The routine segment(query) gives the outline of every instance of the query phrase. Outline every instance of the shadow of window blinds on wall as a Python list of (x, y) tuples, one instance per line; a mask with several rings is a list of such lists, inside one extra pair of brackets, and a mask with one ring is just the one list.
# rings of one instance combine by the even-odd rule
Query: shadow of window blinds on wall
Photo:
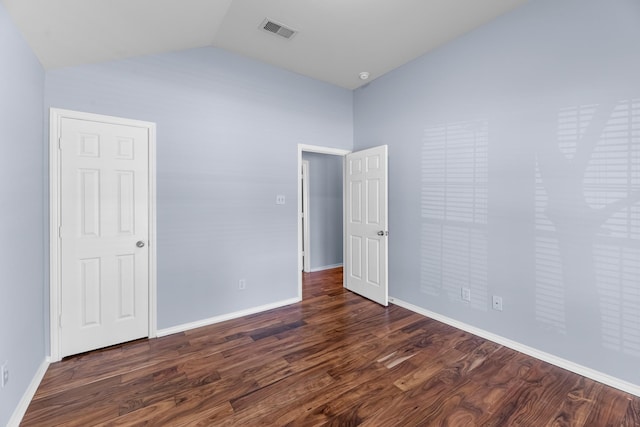
[(470, 306), (476, 309), (486, 311), (488, 306), (487, 277), (488, 129), (488, 121), (479, 121), (444, 123), (427, 127), (424, 131), (422, 143), (421, 174), (422, 185), (421, 204), (422, 227), (421, 246), (421, 292), (436, 296), (443, 294), (452, 300), (460, 300), (460, 287), (469, 287), (473, 296)]
[[(536, 320), (546, 327), (559, 333), (572, 335), (580, 329), (590, 328), (601, 337), (603, 347), (636, 357), (640, 356), (640, 98), (608, 104), (592, 104), (562, 108), (557, 114), (557, 139), (555, 147), (546, 147), (538, 151), (536, 171), (535, 207)], [(585, 316), (584, 302), (594, 301), (598, 304), (587, 308), (591, 315)]]

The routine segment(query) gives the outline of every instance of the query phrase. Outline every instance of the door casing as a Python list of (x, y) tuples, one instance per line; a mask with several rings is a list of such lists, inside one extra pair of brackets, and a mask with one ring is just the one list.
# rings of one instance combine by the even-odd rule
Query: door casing
[(155, 337), (157, 333), (157, 303), (156, 292), (157, 288), (156, 267), (156, 153), (156, 123), (61, 109), (50, 108), (49, 160), (49, 229), (50, 233), (49, 256), (50, 278), (49, 282), (50, 330), (50, 362), (60, 361), (60, 342), (61, 288), (61, 245), (59, 229), (60, 225), (60, 178), (61, 170), (59, 144), (62, 118), (66, 118), (146, 128), (149, 136), (148, 166), (149, 228), (149, 239), (148, 243), (149, 257), (149, 296), (148, 300), (149, 314), (149, 338)]
[[(344, 186), (344, 157), (352, 151), (349, 150), (319, 146), (302, 144), (298, 144), (298, 151), (297, 155), (298, 161), (298, 168), (299, 174), (302, 169), (302, 152), (308, 152), (341, 156), (343, 159), (343, 198), (345, 197)], [(302, 301), (302, 273), (303, 267), (300, 255), (303, 249), (302, 234), (303, 236), (303, 225), (301, 216), (298, 214), (298, 264), (297, 268), (298, 274), (298, 299)], [(301, 195), (302, 191), (300, 178), (298, 181), (298, 189), (297, 193), (298, 197), (298, 212), (302, 212), (302, 199)], [(344, 222), (345, 218), (343, 213), (343, 247), (345, 246), (346, 238), (344, 231)]]
[(303, 237), (302, 236), (303, 245), (302, 251), (303, 263), (303, 272), (310, 272), (311, 269), (310, 264), (310, 222), (309, 201), (309, 161), (303, 159), (301, 172), (302, 174), (302, 202), (301, 219), (303, 223), (302, 231)]

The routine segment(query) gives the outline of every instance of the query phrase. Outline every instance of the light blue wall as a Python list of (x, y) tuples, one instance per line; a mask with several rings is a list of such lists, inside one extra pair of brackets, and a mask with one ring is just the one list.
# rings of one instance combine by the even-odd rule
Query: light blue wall
[(310, 238), (311, 270), (317, 270), (343, 263), (343, 156), (303, 152), (303, 159), (309, 161), (310, 225)]
[[(537, 0), (355, 91), (355, 149), (388, 143), (390, 152), (390, 294), (400, 299), (628, 381), (640, 385), (640, 193), (640, 3), (636, 0)], [(503, 296), (504, 312), (491, 311), (491, 295)], [(460, 287), (471, 287), (472, 303), (461, 302)]]
[[(291, 298), (297, 297), (297, 144), (327, 145), (350, 149), (352, 145), (352, 92), (214, 48), (202, 48), (186, 51), (51, 71), (46, 76), (46, 107), (63, 108), (157, 122), (158, 327), (162, 329)], [(275, 205), (278, 193), (286, 196), (286, 205)], [(239, 279), (246, 279), (246, 290), (238, 291)]]
[(43, 111), (44, 73), (43, 69), (11, 21), (5, 8), (0, 3), (0, 97), (0, 364), (8, 360), (10, 379), (6, 387), (0, 390), (0, 425), (6, 425), (45, 356), (44, 341), (44, 315), (43, 292), (44, 284), (43, 251), (44, 244), (43, 227), (45, 211), (43, 188)]

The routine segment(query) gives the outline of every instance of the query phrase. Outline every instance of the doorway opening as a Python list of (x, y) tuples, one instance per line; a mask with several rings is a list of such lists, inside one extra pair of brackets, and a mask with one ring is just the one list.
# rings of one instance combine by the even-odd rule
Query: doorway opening
[(345, 150), (314, 146), (298, 145), (298, 152), (298, 281), (298, 298), (302, 300), (303, 241), (302, 184), (300, 177), (302, 169), (303, 153), (333, 154), (341, 156), (342, 166), (343, 207), (342, 214), (343, 281), (344, 287), (384, 306), (388, 306), (388, 154), (388, 147), (384, 145), (353, 152)]
[[(335, 195), (330, 196), (331, 188), (335, 188), (334, 177), (318, 175), (326, 182), (317, 182), (321, 194), (323, 189), (327, 191), (325, 200), (321, 197), (314, 197), (314, 190), (311, 186), (307, 187), (307, 199), (303, 198), (303, 182), (302, 177), (304, 160), (309, 161), (307, 183), (313, 184), (313, 178), (314, 159), (325, 164), (318, 172), (326, 168), (325, 172), (335, 170), (336, 165), (331, 157), (338, 157), (341, 176), (338, 184), (342, 190), (339, 196), (343, 203), (344, 187), (344, 157), (351, 152), (348, 150), (299, 144), (298, 149), (298, 169), (300, 176), (298, 180), (298, 270), (298, 298), (303, 299), (303, 272), (319, 271), (326, 268), (341, 267), (342, 261), (336, 262), (326, 255), (336, 246), (336, 238), (342, 247), (344, 247), (344, 211), (340, 202), (339, 225), (336, 231), (336, 219), (334, 214), (328, 214), (327, 211), (335, 210)], [(322, 203), (330, 202), (333, 206), (325, 206), (325, 211), (319, 209), (314, 220), (314, 206), (322, 208)], [(333, 231), (322, 232), (323, 223), (331, 222)], [(316, 250), (314, 259), (314, 235), (319, 246), (326, 249)], [(322, 162), (323, 156), (327, 158), (327, 162)]]
[(303, 225), (303, 272), (315, 272), (343, 266), (343, 157), (339, 156), (304, 152), (303, 157), (303, 177), (302, 188), (303, 210), (301, 214)]

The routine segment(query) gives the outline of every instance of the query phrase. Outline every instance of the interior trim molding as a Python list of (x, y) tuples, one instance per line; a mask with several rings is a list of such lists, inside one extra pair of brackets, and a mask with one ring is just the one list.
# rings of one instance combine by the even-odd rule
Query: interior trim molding
[(50, 364), (50, 358), (45, 358), (34, 375), (29, 385), (25, 391), (20, 401), (8, 422), (7, 427), (18, 427), (20, 424), (46, 372)]
[(157, 330), (157, 337), (162, 337), (206, 326), (258, 313), (282, 307), (300, 302), (301, 298), (293, 298), (284, 300), (268, 304), (213, 317), (193, 322), (183, 324), (168, 328)]
[[(298, 298), (302, 300), (302, 272), (304, 267), (300, 255), (303, 249), (303, 244), (302, 240), (303, 232), (303, 223), (301, 215), (298, 213), (302, 212), (303, 204), (301, 195), (302, 191), (302, 186), (300, 177), (302, 169), (302, 153), (305, 152), (334, 155), (344, 157), (352, 152), (351, 150), (304, 144), (298, 144), (297, 149), (297, 168), (298, 172), (297, 187), (297, 206), (298, 211), (297, 228), (297, 238), (298, 242), (297, 255), (298, 261), (297, 265), (298, 283)], [(343, 246), (346, 248), (344, 232), (345, 212), (343, 212)], [(345, 166), (343, 163), (343, 182), (344, 180), (344, 171)], [(347, 193), (343, 190), (343, 199)], [(346, 205), (343, 200), (343, 206)]]
[(571, 361), (537, 349), (473, 326), (439, 314), (417, 306), (399, 299), (390, 297), (389, 302), (417, 313), (449, 325), (456, 328), (470, 333), (535, 358), (575, 373), (620, 390), (640, 397), (640, 385), (634, 384)]
[(342, 263), (338, 263), (336, 264), (328, 265), (312, 268), (308, 271), (313, 272), (317, 272), (332, 269), (340, 267), (343, 267), (344, 264)]

